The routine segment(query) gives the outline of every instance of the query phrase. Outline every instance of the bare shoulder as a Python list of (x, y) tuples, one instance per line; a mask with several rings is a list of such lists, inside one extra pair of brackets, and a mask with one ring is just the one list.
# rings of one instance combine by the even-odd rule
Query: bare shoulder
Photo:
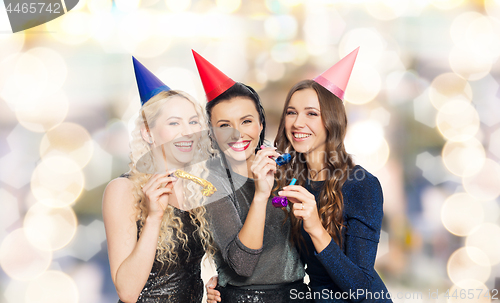
[(103, 211), (108, 207), (114, 208), (114, 207), (119, 205), (120, 207), (127, 206), (132, 206), (135, 204), (134, 191), (134, 183), (127, 178), (119, 177), (109, 182), (104, 192), (103, 199)]

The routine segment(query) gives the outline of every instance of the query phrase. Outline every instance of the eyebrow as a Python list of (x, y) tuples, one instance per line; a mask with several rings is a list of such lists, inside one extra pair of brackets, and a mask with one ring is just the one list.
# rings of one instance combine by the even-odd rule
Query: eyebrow
[[(320, 110), (314, 107), (307, 107), (303, 109), (308, 110), (312, 109), (315, 110), (320, 111)], [(292, 106), (288, 106), (287, 109), (294, 109), (296, 108)]]
[[(240, 118), (240, 120), (242, 120), (248, 117), (253, 117), (253, 115), (251, 114), (247, 114), (249, 115), (246, 115)], [(228, 120), (218, 120), (217, 123), (224, 122), (231, 122)]]
[[(174, 116), (170, 116), (172, 117), (167, 118), (167, 121), (171, 119), (183, 119), (180, 117)], [(197, 115), (193, 115), (193, 116), (188, 119), (190, 120), (194, 118), (197, 118), (198, 117)]]

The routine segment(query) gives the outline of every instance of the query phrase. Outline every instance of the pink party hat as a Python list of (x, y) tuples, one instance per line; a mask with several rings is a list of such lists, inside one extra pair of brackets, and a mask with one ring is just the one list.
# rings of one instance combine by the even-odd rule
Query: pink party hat
[(353, 67), (355, 61), (359, 50), (359, 47), (358, 47), (334, 65), (313, 80), (324, 87), (335, 95), (342, 100), (343, 100), (344, 95)]

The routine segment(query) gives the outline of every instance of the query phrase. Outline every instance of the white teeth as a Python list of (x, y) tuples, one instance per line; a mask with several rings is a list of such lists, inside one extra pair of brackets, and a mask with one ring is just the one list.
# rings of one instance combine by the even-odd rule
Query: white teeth
[(243, 142), (241, 143), (233, 144), (232, 147), (237, 149), (242, 148), (244, 148), (248, 143)]
[(174, 144), (175, 146), (180, 147), (191, 147), (193, 142), (192, 141), (190, 142), (178, 142)]
[(311, 136), (311, 134), (303, 134), (295, 133), (292, 135), (296, 138), (305, 138)]

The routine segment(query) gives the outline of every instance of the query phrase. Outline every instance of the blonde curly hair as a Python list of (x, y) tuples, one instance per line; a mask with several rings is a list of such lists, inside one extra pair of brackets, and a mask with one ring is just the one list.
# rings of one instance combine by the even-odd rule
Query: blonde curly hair
[[(148, 210), (142, 187), (153, 176), (139, 171), (136, 165), (138, 161), (154, 164), (153, 158), (145, 162), (143, 157), (152, 157), (150, 145), (144, 140), (141, 134), (141, 129), (153, 128), (157, 119), (160, 115), (164, 104), (175, 96), (179, 96), (189, 101), (193, 104), (203, 130), (206, 129), (206, 122), (203, 113), (203, 108), (193, 97), (182, 91), (171, 90), (160, 92), (145, 103), (141, 109), (141, 114), (136, 118), (130, 145), (131, 149), (128, 178), (134, 185), (134, 195), (136, 199), (137, 216), (136, 220), (141, 231), (148, 214)], [(156, 259), (164, 265), (171, 265), (177, 261), (177, 248), (181, 247), (189, 252), (187, 245), (188, 236), (182, 231), (183, 223), (174, 213), (174, 207), (167, 207), (162, 220), (160, 234), (158, 241)], [(190, 209), (189, 213), (192, 223), (197, 226), (196, 232), (200, 238), (205, 251), (210, 256), (214, 256), (215, 250), (212, 240), (212, 236), (205, 215), (206, 211), (204, 205), (205, 199), (202, 195), (199, 186), (193, 182), (184, 182), (185, 204)], [(205, 163), (213, 152), (208, 136), (201, 136), (192, 163), (186, 171), (196, 176), (207, 179), (208, 173)], [(145, 118), (147, 124), (143, 123)]]

